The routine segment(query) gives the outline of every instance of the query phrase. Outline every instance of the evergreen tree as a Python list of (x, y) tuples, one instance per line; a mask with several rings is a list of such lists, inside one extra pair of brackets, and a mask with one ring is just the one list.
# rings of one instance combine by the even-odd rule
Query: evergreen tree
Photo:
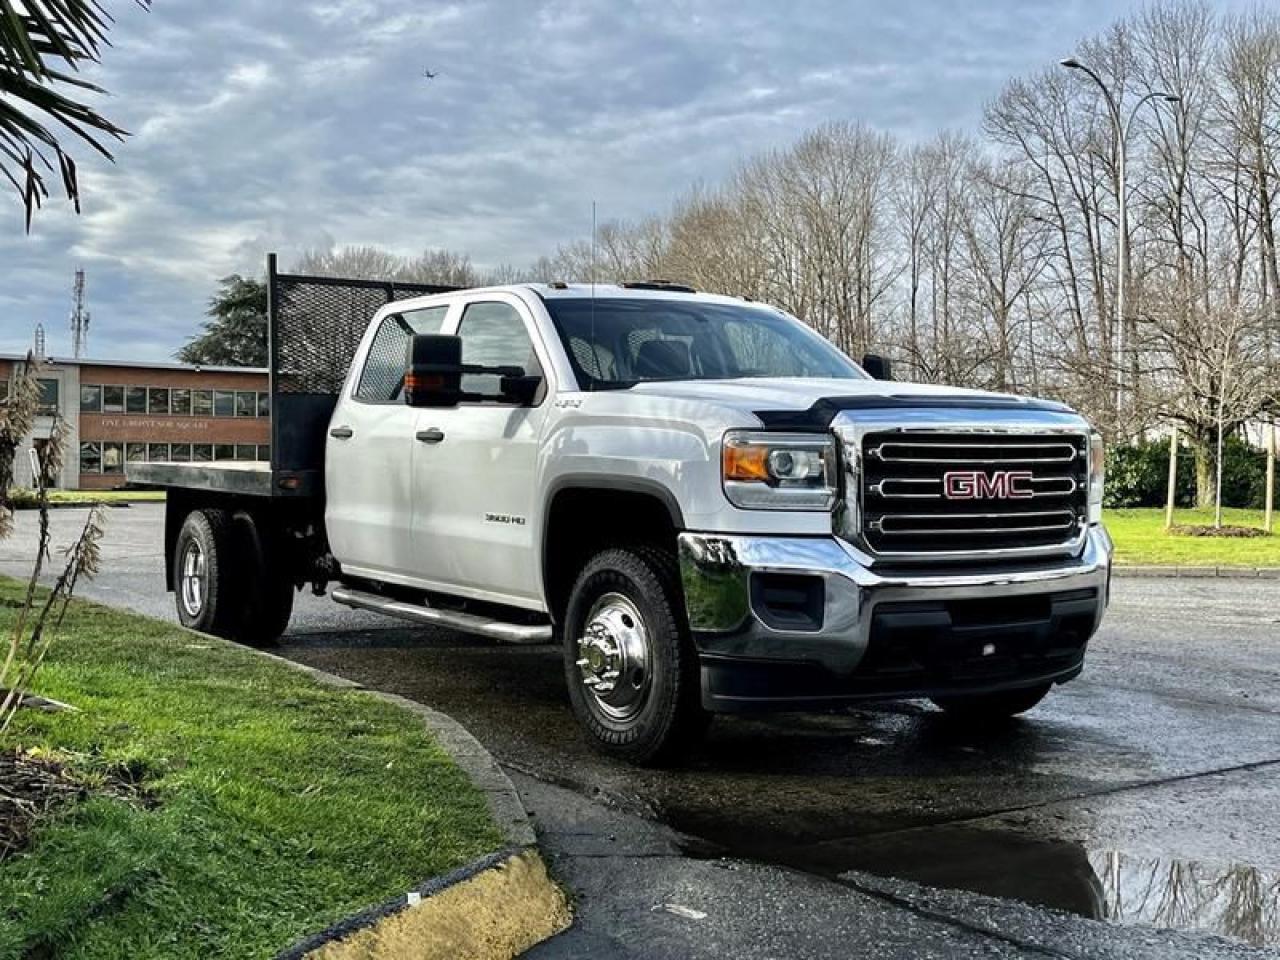
[(190, 339), (177, 353), (177, 358), (185, 363), (221, 366), (248, 366), (265, 367), (267, 363), (267, 291), (265, 283), (256, 279), (233, 275), (222, 280), (219, 291), (211, 300), (207, 313), (210, 319), (203, 324), (204, 333)]

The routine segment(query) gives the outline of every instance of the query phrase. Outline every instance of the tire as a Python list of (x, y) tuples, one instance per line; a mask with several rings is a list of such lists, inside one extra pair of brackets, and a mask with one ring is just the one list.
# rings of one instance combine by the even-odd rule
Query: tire
[(192, 511), (185, 519), (176, 538), (172, 560), (175, 600), (179, 620), (184, 627), (230, 639), (234, 638), (240, 614), (236, 596), (236, 550), (230, 515), (225, 510), (204, 509)]
[(674, 557), (656, 548), (614, 548), (599, 553), (585, 565), (571, 592), (565, 616), (563, 645), (566, 679), (573, 710), (593, 746), (607, 754), (637, 765), (657, 765), (668, 762), (699, 741), (711, 717), (701, 709), (698, 660), (685, 621), (682, 598)]
[(980, 722), (1007, 719), (1030, 710), (1042, 701), (1052, 688), (1052, 684), (1042, 684), (1037, 686), (988, 694), (931, 698), (933, 703), (949, 714), (970, 721)]
[(280, 574), (280, 565), (274, 562), (270, 544), (261, 534), (251, 514), (244, 511), (231, 512), (219, 509), (200, 509), (188, 514), (176, 538), (173, 556), (174, 597), (180, 623), (185, 627), (255, 646), (268, 646), (285, 630), (292, 610), (293, 586)]
[(295, 591), (292, 582), (281, 573), (283, 566), (278, 560), (274, 546), (261, 532), (253, 516), (246, 511), (237, 511), (232, 517), (232, 525), (243, 576), (241, 593), (243, 598), (241, 615), (233, 639), (251, 646), (259, 647), (273, 645), (287, 628), (291, 615)]

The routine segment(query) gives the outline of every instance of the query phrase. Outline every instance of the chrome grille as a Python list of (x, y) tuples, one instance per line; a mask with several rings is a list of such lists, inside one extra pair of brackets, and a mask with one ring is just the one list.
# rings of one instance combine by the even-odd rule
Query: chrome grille
[(1088, 440), (1083, 434), (896, 432), (869, 433), (862, 438), (861, 505), (862, 536), (868, 548), (881, 555), (956, 553), (1054, 547), (1074, 542), (1087, 522)]

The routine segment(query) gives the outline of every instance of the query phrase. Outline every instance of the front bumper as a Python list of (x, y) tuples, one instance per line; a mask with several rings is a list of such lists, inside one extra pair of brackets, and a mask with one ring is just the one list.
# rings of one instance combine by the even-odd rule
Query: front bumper
[(1067, 680), (1081, 671), (1086, 644), (1099, 625), (1109, 597), (1112, 543), (1103, 526), (1091, 526), (1080, 553), (1074, 557), (978, 567), (935, 566), (931, 568), (873, 565), (843, 540), (833, 537), (793, 538), (684, 533), (679, 536), (679, 559), (689, 621), (701, 661), (703, 705), (714, 712), (820, 707), (848, 701), (991, 692)]

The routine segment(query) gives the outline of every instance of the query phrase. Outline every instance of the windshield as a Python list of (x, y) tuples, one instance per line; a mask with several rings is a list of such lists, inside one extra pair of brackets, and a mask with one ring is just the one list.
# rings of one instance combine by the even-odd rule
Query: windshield
[(645, 381), (751, 378), (826, 378), (863, 379), (867, 376), (840, 351), (800, 323), (768, 308), (683, 300), (572, 297), (546, 299), (547, 308), (583, 390), (621, 388)]

